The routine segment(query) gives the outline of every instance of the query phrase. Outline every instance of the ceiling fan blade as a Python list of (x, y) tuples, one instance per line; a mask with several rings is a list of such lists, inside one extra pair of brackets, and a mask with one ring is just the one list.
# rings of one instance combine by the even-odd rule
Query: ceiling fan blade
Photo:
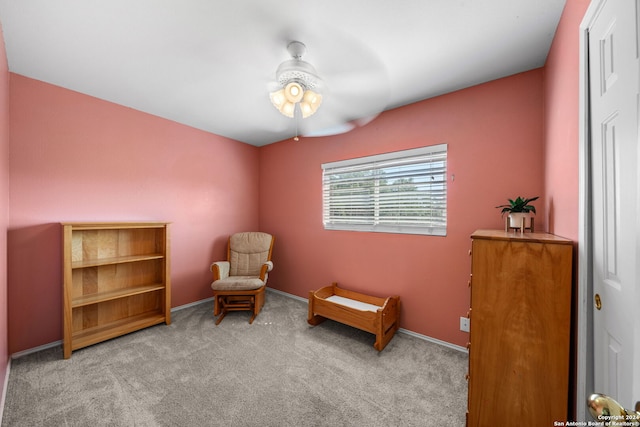
[(370, 88), (364, 88), (361, 90), (328, 91), (323, 97), (323, 103), (319, 108), (316, 114), (309, 118), (309, 126), (312, 126), (316, 132), (322, 129), (339, 128), (341, 124), (349, 123), (352, 128), (364, 126), (380, 114), (386, 108), (388, 100), (388, 91), (386, 87), (382, 86), (373, 86)]
[(317, 137), (332, 136), (349, 132), (355, 128), (356, 126), (350, 122), (346, 122), (331, 127), (327, 127), (320, 129), (314, 130), (310, 130), (303, 132), (302, 136), (307, 137)]
[[(304, 44), (306, 48), (301, 59), (314, 67), (320, 82), (312, 89), (322, 95), (322, 103), (314, 114), (304, 119), (301, 118), (299, 107), (296, 107), (296, 122), (290, 123), (291, 135), (318, 136), (334, 135), (350, 131), (369, 122), (387, 107), (389, 96), (389, 82), (386, 66), (369, 46), (348, 33), (348, 29), (340, 28), (333, 28), (325, 22), (312, 22), (313, 16), (308, 14), (303, 6), (296, 6), (282, 14), (274, 14), (267, 1), (264, 7), (253, 12), (270, 21), (269, 52), (274, 52), (274, 62), (270, 61), (272, 76), (264, 81), (266, 89), (263, 102), (277, 114), (281, 114), (271, 104), (268, 94), (282, 88), (276, 80), (276, 71), (280, 64), (291, 59), (291, 55), (287, 48), (288, 44), (293, 41), (298, 41)], [(272, 125), (280, 127), (282, 121), (277, 119), (292, 120), (283, 116), (272, 120)]]

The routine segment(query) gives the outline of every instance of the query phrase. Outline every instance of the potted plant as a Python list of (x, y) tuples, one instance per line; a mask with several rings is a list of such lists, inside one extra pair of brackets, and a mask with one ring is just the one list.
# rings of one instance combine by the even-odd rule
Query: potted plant
[[(502, 208), (501, 213), (504, 217), (504, 213), (508, 213), (509, 221), (509, 228), (531, 228), (531, 221), (532, 215), (536, 213), (536, 209), (534, 205), (529, 204), (540, 197), (536, 196), (537, 197), (529, 198), (518, 197), (515, 199), (508, 199), (509, 203), (504, 205), (496, 206), (496, 208)], [(524, 221), (524, 227), (523, 224), (523, 219)]]

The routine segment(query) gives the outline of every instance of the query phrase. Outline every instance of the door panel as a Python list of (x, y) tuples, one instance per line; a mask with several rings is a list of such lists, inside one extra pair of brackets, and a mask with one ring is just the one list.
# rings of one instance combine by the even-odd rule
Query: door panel
[(594, 373), (595, 391), (608, 394), (629, 408), (639, 397), (633, 383), (634, 361), (634, 339), (638, 309), (634, 302), (637, 298), (638, 230), (638, 81), (639, 77), (637, 20), (638, 0), (606, 0), (601, 3), (597, 16), (589, 30), (589, 42), (591, 110), (591, 133), (593, 209), (593, 280), (594, 292), (601, 302), (601, 308), (594, 308)]

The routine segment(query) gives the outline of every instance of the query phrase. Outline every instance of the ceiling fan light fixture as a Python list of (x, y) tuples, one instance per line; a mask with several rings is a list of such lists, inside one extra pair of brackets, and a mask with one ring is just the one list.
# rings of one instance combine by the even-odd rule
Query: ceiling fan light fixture
[(284, 89), (281, 89), (270, 93), (270, 98), (273, 105), (279, 110), (280, 110), (286, 101)]
[(294, 116), (295, 107), (295, 103), (287, 102), (285, 102), (281, 108), (279, 110), (282, 114), (288, 117), (293, 118)]
[(303, 118), (307, 118), (316, 112), (322, 101), (322, 96), (313, 90), (317, 87), (320, 81), (313, 66), (301, 59), (306, 49), (305, 44), (295, 41), (288, 44), (288, 49), (293, 59), (288, 60), (280, 64), (276, 73), (276, 79), (283, 88), (269, 94), (273, 104), (281, 113), (288, 117), (294, 118), (296, 104), (298, 104), (302, 113)]
[(321, 104), (322, 100), (322, 96), (314, 91), (306, 90), (304, 94), (302, 103), (300, 101), (300, 106), (303, 118), (307, 118), (315, 113)]
[(295, 82), (289, 82), (285, 87), (284, 91), (286, 100), (294, 104), (299, 102), (303, 97), (304, 93), (304, 89), (299, 83), (294, 81)]
[(295, 102), (293, 102), (289, 99), (289, 95), (287, 94), (286, 89), (282, 89), (270, 93), (270, 98), (274, 107), (284, 115), (288, 117), (293, 118), (295, 109)]

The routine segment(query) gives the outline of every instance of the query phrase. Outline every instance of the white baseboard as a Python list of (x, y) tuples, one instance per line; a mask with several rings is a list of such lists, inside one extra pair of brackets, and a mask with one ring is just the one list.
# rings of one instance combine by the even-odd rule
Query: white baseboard
[[(402, 328), (397, 331), (412, 336), (416, 338), (431, 342), (463, 352), (468, 354), (468, 350), (464, 347), (424, 335)], [(54, 347), (62, 345), (62, 339), (51, 343), (14, 353), (10, 357), (11, 360)], [(308, 299), (285, 292), (267, 287), (267, 292), (271, 292), (306, 303), (308, 303)], [(175, 307), (171, 309), (172, 313), (180, 310), (204, 303), (213, 301), (213, 297), (212, 297)]]
[(282, 291), (274, 289), (268, 287), (266, 288), (268, 292), (272, 292), (290, 298), (306, 303), (308, 303), (308, 298), (305, 298)]
[(62, 339), (57, 341), (53, 342), (36, 347), (28, 349), (14, 353), (10, 356), (10, 359), (16, 359), (34, 353), (51, 348), (62, 345)]
[(2, 420), (5, 406), (6, 397), (8, 386), (9, 376), (11, 368), (11, 358), (9, 358), (7, 364), (4, 381), (1, 398), (0, 399), (0, 420)]
[(201, 304), (206, 302), (213, 301), (213, 297), (212, 297), (200, 300), (190, 303), (175, 307), (171, 308), (171, 313), (197, 305)]
[[(14, 353), (8, 359), (2, 392), (0, 399), (0, 420), (2, 420), (4, 410), (12, 359), (16, 359), (34, 353), (62, 345), (62, 341), (60, 340), (51, 343)], [(463, 347), (417, 333), (406, 329), (401, 328), (397, 331), (411, 336), (416, 338), (431, 342), (463, 352), (468, 353), (467, 349)], [(308, 303), (308, 299), (291, 294), (275, 289), (267, 288), (267, 292), (271, 292), (306, 303)], [(213, 301), (213, 298), (207, 298), (202, 300), (197, 301), (176, 307), (171, 309), (171, 313), (190, 307), (207, 302)]]
[[(398, 330), (399, 333), (403, 333), (414, 337), (420, 339), (444, 346), (461, 352), (468, 353), (468, 349), (464, 347), (457, 345), (421, 334), (402, 328)], [(307, 303), (308, 303), (308, 299), (304, 298), (291, 294), (281, 291), (275, 289), (267, 288), (267, 291), (273, 292), (294, 299)]]
[[(63, 345), (62, 339), (57, 341), (53, 342), (36, 347), (28, 349), (14, 353), (10, 356), (10, 359), (16, 359), (34, 353), (55, 347)], [(172, 308), (171, 311), (172, 313), (189, 307), (210, 301), (213, 301), (213, 298), (208, 298)]]
[(403, 333), (417, 338), (447, 347), (461, 352), (468, 353), (468, 349), (464, 347), (434, 338), (414, 332), (406, 329), (401, 328), (397, 331), (400, 333)]

